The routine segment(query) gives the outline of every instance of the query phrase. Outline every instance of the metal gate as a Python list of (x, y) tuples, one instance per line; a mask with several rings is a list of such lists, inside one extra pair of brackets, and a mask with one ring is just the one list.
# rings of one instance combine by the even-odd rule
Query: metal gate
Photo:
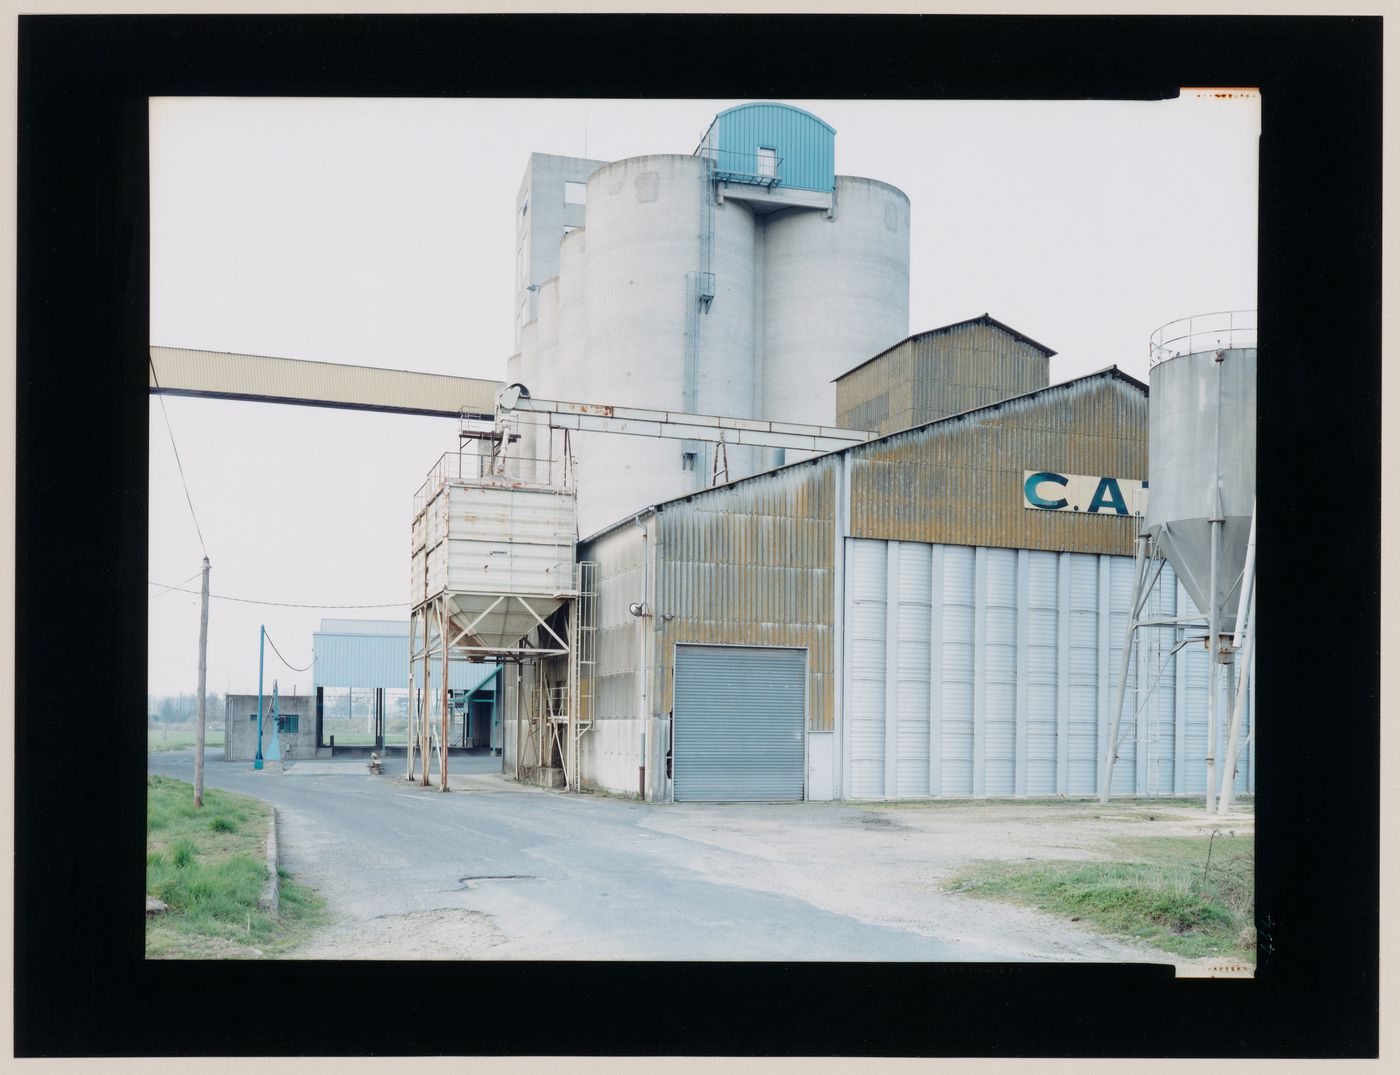
[(795, 801), (804, 799), (807, 653), (805, 649), (676, 645), (673, 732), (674, 797), (676, 801)]

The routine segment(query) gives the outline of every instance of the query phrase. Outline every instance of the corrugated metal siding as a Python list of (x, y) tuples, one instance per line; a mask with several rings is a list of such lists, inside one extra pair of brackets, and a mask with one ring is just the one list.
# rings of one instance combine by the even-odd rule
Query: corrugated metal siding
[(911, 337), (836, 381), (838, 425), (888, 434), (1039, 389), (1048, 386), (1048, 359), (1044, 352), (993, 325), (971, 324), (945, 332), (937, 330)]
[(612, 531), (581, 548), (580, 558), (596, 561), (597, 596), (594, 607), (596, 628), (596, 664), (593, 684), (594, 716), (595, 720), (636, 719), (638, 715), (639, 632), (644, 628), (642, 622), (628, 612), (628, 604), (642, 599), (644, 534), (636, 526), (626, 526)]
[(834, 190), (834, 131), (820, 119), (799, 109), (777, 103), (755, 103), (738, 106), (720, 113), (716, 118), (719, 168), (737, 171), (754, 171), (759, 147), (773, 148), (781, 160), (777, 170), (783, 186), (824, 192)]
[[(404, 688), (408, 677), (409, 642), (407, 622), (381, 621), (366, 621), (363, 626), (313, 633), (314, 664), (313, 681), (315, 686), (333, 688)], [(495, 673), (496, 664), (451, 663), (451, 688), (471, 690)], [(373, 625), (397, 627), (399, 632), (370, 633)], [(435, 662), (432, 682), (438, 683), (440, 662)], [(349, 626), (354, 621), (329, 621)]]
[(804, 798), (805, 744), (804, 689), (806, 651), (749, 647), (682, 646), (676, 648), (673, 764), (675, 801), (792, 801)]
[(1022, 487), (1026, 468), (1134, 479), (1147, 475), (1147, 398), (1140, 390), (1110, 375), (1049, 388), (1036, 396), (893, 436), (851, 451), (851, 536), (980, 546), (1131, 555), (1139, 520), (1037, 510), (1024, 508)]
[(833, 614), (835, 474), (839, 473), (840, 457), (827, 456), (666, 506), (656, 516), (659, 536), (653, 562), (655, 628), (654, 712), (664, 714), (672, 708), (673, 647), (680, 642), (805, 648), (809, 652), (807, 712), (812, 732), (833, 729), (834, 669), (831, 633)]
[[(847, 542), (845, 644), (850, 654), (845, 694), (847, 797), (1097, 795), (1135, 568), (1129, 557), (855, 540)], [(1176, 699), (1188, 695), (1160, 684), (1149, 700), (1142, 695), (1170, 656), (1172, 627), (1155, 643), (1146, 635), (1130, 659), (1113, 793), (1161, 796), (1202, 793), (1205, 713), (1204, 663), (1183, 652), (1180, 667), (1191, 696), (1179, 712)], [(1171, 615), (1176, 605), (1176, 581), (1168, 575), (1162, 580), (1169, 592), (1149, 600), (1149, 613)], [(1241, 794), (1252, 789), (1247, 750), (1242, 751), (1236, 785)], [(1174, 783), (1175, 759), (1192, 754), (1184, 790)], [(1223, 715), (1216, 748), (1222, 760), (1226, 735)]]
[(175, 393), (263, 401), (335, 403), (349, 408), (456, 417), (462, 408), (474, 414), (493, 415), (499, 382), (454, 376), (250, 355), (153, 346), (148, 350), (161, 390)]
[[(569, 588), (573, 578), (575, 519), (573, 494), (556, 490), (542, 491), (523, 488), (450, 484), (445, 487), (449, 509), (446, 549), (448, 569), (445, 580), (446, 590), (455, 593), (553, 594)], [(442, 550), (429, 548), (430, 583), (437, 577), (433, 570), (434, 556)], [(442, 524), (441, 510), (429, 514), (438, 527)]]

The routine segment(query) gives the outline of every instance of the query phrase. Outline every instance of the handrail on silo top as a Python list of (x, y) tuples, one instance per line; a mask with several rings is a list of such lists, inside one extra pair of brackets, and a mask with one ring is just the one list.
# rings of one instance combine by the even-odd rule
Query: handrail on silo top
[(1168, 359), (1209, 350), (1249, 347), (1257, 347), (1257, 309), (1201, 313), (1167, 323), (1153, 332), (1149, 342), (1149, 368)]
[(693, 155), (707, 160), (712, 178), (728, 181), (761, 186), (768, 188), (782, 183), (782, 168), (785, 158), (774, 155), (770, 156), (721, 149), (701, 144)]

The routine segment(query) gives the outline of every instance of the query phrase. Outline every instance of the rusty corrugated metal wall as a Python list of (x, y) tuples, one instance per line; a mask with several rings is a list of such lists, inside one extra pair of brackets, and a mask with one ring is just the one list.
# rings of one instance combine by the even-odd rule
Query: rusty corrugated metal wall
[(654, 713), (671, 712), (675, 645), (679, 643), (805, 647), (808, 651), (808, 718), (811, 731), (832, 730), (835, 682), (832, 651), (832, 625), (835, 602), (833, 553), (835, 545), (834, 516), (840, 456), (828, 456), (665, 506), (656, 516), (659, 536), (653, 566), (656, 576), (654, 630)]
[(869, 429), (886, 435), (1048, 386), (1048, 357), (1046, 352), (992, 324), (972, 323), (947, 331), (937, 330), (911, 337), (837, 380), (837, 424), (846, 428)]
[(643, 531), (630, 522), (593, 540), (579, 556), (596, 562), (597, 597), (593, 608), (596, 628), (596, 663), (593, 684), (593, 714), (595, 720), (634, 719), (638, 716), (638, 690), (636, 678), (639, 663), (638, 642), (639, 622), (628, 611), (629, 604), (643, 599), (642, 588), (644, 538)]
[(853, 537), (978, 546), (1131, 555), (1140, 519), (1026, 509), (1022, 495), (1026, 469), (1143, 480), (1147, 475), (1147, 396), (1143, 390), (1111, 374), (1056, 386), (1029, 397), (894, 436), (851, 451), (851, 533)]

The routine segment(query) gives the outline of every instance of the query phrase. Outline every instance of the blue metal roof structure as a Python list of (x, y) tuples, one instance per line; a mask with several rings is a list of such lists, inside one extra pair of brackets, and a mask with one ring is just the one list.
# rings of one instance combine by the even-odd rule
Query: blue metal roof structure
[[(377, 687), (399, 689), (407, 687), (409, 646), (407, 621), (379, 620), (323, 620), (319, 631), (313, 633), (314, 668), (313, 682), (316, 687), (343, 688)], [(450, 689), (471, 691), (482, 685), (497, 672), (498, 665), (487, 663), (475, 664), (455, 661), (451, 663)], [(438, 682), (440, 674), (440, 662), (434, 662), (433, 679)]]
[(834, 129), (814, 114), (793, 106), (771, 102), (754, 102), (736, 106), (717, 113), (695, 153), (712, 161), (716, 177), (727, 181), (828, 192), (834, 190)]

